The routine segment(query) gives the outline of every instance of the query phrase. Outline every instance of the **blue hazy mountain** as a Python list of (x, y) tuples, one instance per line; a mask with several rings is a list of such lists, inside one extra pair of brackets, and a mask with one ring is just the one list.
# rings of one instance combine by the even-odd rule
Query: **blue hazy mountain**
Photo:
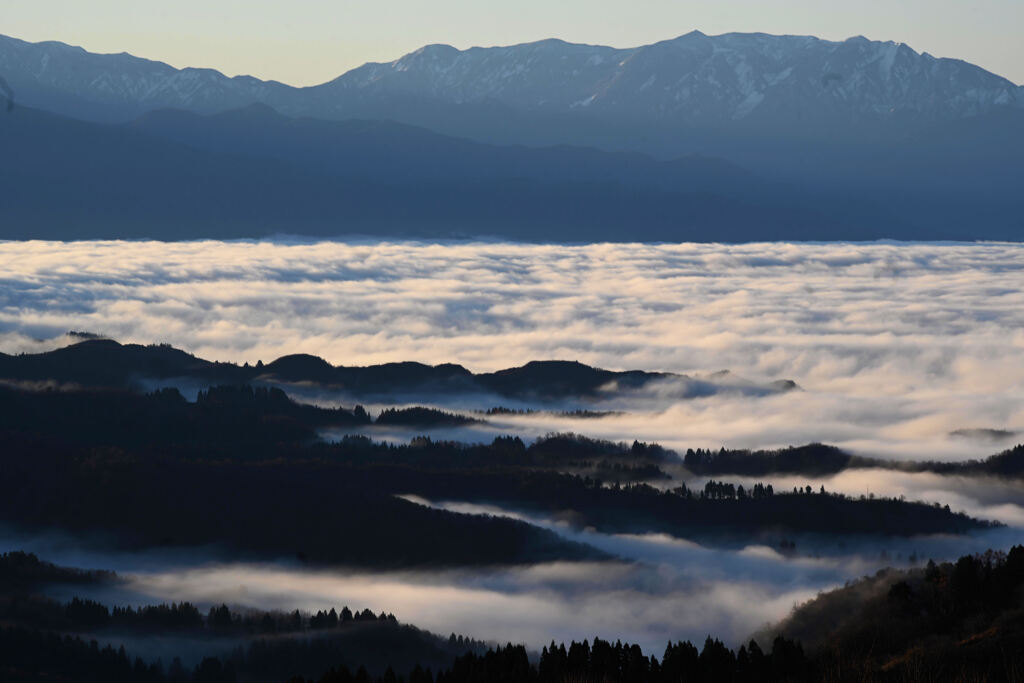
[(286, 114), (342, 119), (361, 118), (400, 120), (414, 124), (443, 123), (434, 117), (440, 112), (479, 109), (489, 121), (476, 124), (496, 138), (515, 134), (495, 112), (534, 114), (587, 122), (602, 121), (710, 130), (765, 131), (800, 138), (822, 131), (853, 128), (860, 131), (883, 125), (894, 127), (960, 119), (986, 113), (1000, 107), (1024, 107), (1024, 88), (966, 62), (918, 53), (905, 44), (871, 41), (859, 36), (839, 43), (810, 37), (755, 34), (706, 35), (695, 31), (678, 38), (627, 50), (549, 40), (513, 46), (460, 50), (444, 45), (429, 45), (389, 63), (369, 63), (318, 86), (301, 89), (248, 77), (229, 78), (211, 69), (182, 69), (125, 54), (97, 55), (58, 42), (32, 43), (0, 37), (0, 68), (25, 103), (81, 117), (126, 121), (148, 110), (171, 107), (209, 114), (261, 101)]
[[(391, 63), (364, 65), (320, 86), (300, 88), (202, 69), (182, 69), (125, 54), (99, 55), (59, 43), (29, 43), (0, 36), (0, 69), (23, 105), (108, 125), (95, 135), (112, 143), (132, 170), (107, 164), (104, 175), (65, 150), (29, 145), (46, 125), (61, 128), (58, 137), (87, 130), (37, 111), (33, 132), (12, 142), (20, 157), (41, 155), (29, 165), (44, 171), (48, 163), (89, 172), (99, 194), (116, 197), (135, 187), (125, 200), (87, 209), (99, 200), (76, 189), (71, 171), (46, 180), (75, 198), (66, 208), (45, 201), (40, 209), (22, 207), (40, 188), (16, 196), (11, 211), (29, 221), (7, 228), (15, 234), (114, 236), (146, 212), (145, 196), (158, 195), (163, 218), (144, 228), (151, 237), (257, 235), (267, 232), (478, 235), (557, 240), (640, 239), (1014, 239), (1024, 239), (1024, 200), (1019, 197), (1019, 178), (1024, 176), (1024, 98), (1021, 87), (968, 63), (918, 53), (905, 45), (854, 38), (838, 43), (800, 36), (694, 34), (630, 50), (549, 41), (499, 48), (426, 47)], [(197, 174), (169, 174), (163, 152), (175, 163), (202, 163), (203, 186), (189, 190)], [(4, 120), (5, 138), (32, 116)], [(241, 183), (275, 190), (256, 196)], [(12, 189), (29, 183), (28, 177), (10, 179)], [(136, 188), (147, 177), (159, 184)]]
[(131, 123), (129, 128), (195, 147), (219, 152), (274, 158), (345, 177), (396, 182), (411, 181), (428, 182), (473, 181), (516, 178), (542, 181), (617, 182), (676, 191), (683, 189), (690, 192), (720, 192), (727, 188), (732, 196), (764, 196), (783, 190), (734, 164), (715, 158), (693, 155), (662, 161), (638, 152), (606, 152), (593, 148), (567, 146), (535, 147), (483, 144), (389, 121), (356, 119), (343, 121), (285, 117), (267, 105), (257, 104), (212, 115), (202, 115), (170, 108), (145, 114)]
[(893, 226), (865, 228), (822, 213), (793, 189), (785, 189), (718, 160), (697, 158), (662, 163), (639, 154), (621, 155), (592, 150), (504, 148), (447, 138), (428, 131), (390, 123), (297, 121), (252, 108), (206, 117), (180, 112), (158, 112), (131, 124), (98, 124), (20, 106), (0, 119), (0, 141), (8, 163), (0, 167), (5, 209), (0, 238), (148, 238), (168, 239), (257, 237), (277, 233), (329, 236), (352, 234), (376, 236), (449, 237), (480, 235), (542, 241), (804, 239), (827, 233), (855, 239), (884, 236)]

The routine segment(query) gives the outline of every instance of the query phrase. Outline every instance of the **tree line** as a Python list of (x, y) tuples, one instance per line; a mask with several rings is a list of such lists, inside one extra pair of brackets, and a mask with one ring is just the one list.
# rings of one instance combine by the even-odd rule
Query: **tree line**
[[(372, 676), (365, 666), (332, 666), (312, 678), (300, 675), (277, 678), (288, 683), (538, 683), (562, 683), (566, 681), (606, 681), (610, 683), (749, 683), (765, 681), (813, 681), (816, 669), (799, 644), (781, 637), (776, 638), (770, 651), (765, 652), (753, 641), (735, 651), (709, 636), (700, 650), (688, 641), (669, 643), (661, 657), (645, 655), (639, 645), (595, 639), (546, 646), (534, 662), (523, 645), (496, 646), (480, 652), (466, 651), (436, 669), (418, 664), (398, 673), (391, 665)], [(0, 671), (6, 681), (91, 681), (107, 683), (231, 683), (248, 680), (272, 680), (238, 657), (205, 657), (189, 671), (176, 657), (166, 667), (162, 661), (149, 662), (129, 656), (124, 647), (100, 646), (96, 640), (9, 627), (0, 627)]]

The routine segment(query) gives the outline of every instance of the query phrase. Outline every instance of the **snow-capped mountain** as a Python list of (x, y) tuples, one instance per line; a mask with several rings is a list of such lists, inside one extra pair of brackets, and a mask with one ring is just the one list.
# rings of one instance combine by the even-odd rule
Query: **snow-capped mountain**
[(790, 115), (837, 117), (852, 121), (911, 113), (935, 119), (961, 118), (986, 112), (999, 105), (1024, 106), (1024, 88), (964, 61), (921, 55), (902, 43), (869, 41), (861, 36), (837, 43), (811, 37), (737, 33), (714, 36), (693, 32), (675, 39), (633, 49), (616, 49), (551, 40), (509, 47), (477, 48), (461, 51), (442, 45), (430, 45), (388, 64), (367, 64), (320, 88), (333, 93), (340, 108), (348, 98), (413, 94), (455, 104), (495, 101), (518, 109), (562, 113), (587, 110), (634, 119), (663, 118), (693, 125)]
[[(1024, 89), (963, 61), (933, 58), (900, 44), (854, 39), (833, 43), (810, 37), (692, 33), (670, 41), (628, 50), (551, 41), (496, 48), (425, 47), (390, 63), (364, 65), (320, 86), (301, 88), (203, 69), (181, 69), (124, 54), (99, 55), (58, 43), (31, 43), (0, 37), (0, 71), (22, 106), (0, 115), (0, 143), (19, 162), (3, 168), (8, 229), (63, 238), (138, 235), (141, 228), (198, 236), (257, 236), (262, 226), (308, 234), (338, 234), (340, 224), (362, 234), (452, 234), (591, 241), (603, 239), (1023, 239), (1024, 203), (1018, 188), (1024, 173)], [(189, 197), (169, 208), (167, 197)]]
[(705, 35), (696, 31), (674, 39), (627, 50), (549, 40), (513, 46), (460, 50), (444, 45), (429, 45), (389, 63), (369, 63), (318, 87), (298, 88), (248, 77), (229, 78), (211, 69), (181, 69), (124, 54), (98, 55), (57, 42), (31, 43), (0, 36), (0, 71), (24, 103), (86, 118), (122, 121), (154, 108), (175, 107), (208, 114), (261, 101), (287, 114), (335, 118), (378, 117), (423, 124), (407, 103), (414, 101), (447, 111), (485, 107), (517, 113), (596, 118), (688, 126), (767, 126), (781, 130), (792, 127), (844, 125), (898, 119), (945, 121), (982, 114), (1001, 106), (1024, 107), (1024, 89), (1003, 78), (960, 60), (936, 58), (899, 43), (870, 41), (860, 36), (836, 43), (811, 37), (756, 34)]
[(123, 120), (151, 110), (170, 107), (209, 112), (219, 111), (273, 98), (276, 93), (288, 93), (296, 89), (276, 82), (247, 77), (229, 78), (212, 69), (177, 69), (165, 63), (136, 57), (128, 54), (96, 54), (56, 41), (31, 43), (0, 35), (0, 72), (10, 84), (18, 101), (30, 106), (37, 106), (84, 119)]

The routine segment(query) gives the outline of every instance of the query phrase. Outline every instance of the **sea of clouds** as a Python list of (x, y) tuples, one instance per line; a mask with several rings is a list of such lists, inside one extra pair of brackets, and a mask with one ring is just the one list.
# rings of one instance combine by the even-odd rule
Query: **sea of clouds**
[[(594, 407), (622, 412), (598, 419), (545, 414), (495, 416), (489, 424), (439, 431), (435, 436), (485, 441), (502, 432), (532, 437), (568, 430), (611, 439), (657, 441), (671, 447), (770, 447), (824, 440), (866, 455), (899, 458), (959, 459), (989, 455), (1024, 437), (1024, 244), (604, 244), (576, 246), (473, 243), (205, 242), (0, 242), (0, 352), (37, 352), (70, 343), (69, 330), (87, 331), (127, 342), (165, 342), (210, 359), (252, 363), (292, 353), (314, 353), (336, 364), (357, 365), (404, 360), (460, 363), (475, 371), (497, 370), (536, 359), (569, 359), (611, 369), (643, 369), (703, 376), (724, 368), (761, 386), (777, 378), (793, 379), (801, 390), (782, 393), (720, 390), (684, 397), (672, 383), (631, 396), (617, 396)], [(439, 631), (540, 645), (552, 638), (623, 637), (657, 653), (669, 638), (701, 639), (710, 632), (735, 644), (820, 591), (910, 556), (946, 558), (1015, 542), (1024, 523), (1024, 489), (1014, 482), (878, 470), (855, 470), (828, 477), (769, 477), (779, 489), (810, 484), (833, 491), (935, 500), (1012, 526), (973, 536), (852, 541), (839, 555), (801, 546), (801, 556), (787, 559), (768, 547), (717, 550), (662, 536), (618, 536), (568, 528), (548, 519), (524, 519), (616, 554), (622, 562), (427, 572), (315, 571), (284, 562), (270, 565), (218, 563), (206, 552), (174, 562), (68, 551), (76, 544), (2, 534), (4, 546), (34, 549), (47, 558), (81, 566), (112, 566), (130, 579), (121, 601), (177, 600), (314, 610), (342, 604), (393, 611), (402, 619)], [(464, 512), (523, 515), (466, 503), (417, 501)], [(492, 397), (448, 397), (435, 403), (467, 410)], [(308, 389), (307, 399), (329, 403), (348, 400)], [(408, 403), (430, 402), (430, 396), (409, 396)], [(378, 435), (400, 440), (409, 434)]]
[[(569, 359), (611, 369), (661, 370), (698, 375), (724, 369), (759, 383), (782, 378), (795, 380), (803, 391), (763, 396), (726, 391), (695, 398), (644, 395), (613, 407), (627, 413), (601, 420), (554, 421), (540, 417), (510, 419), (510, 427), (537, 432), (569, 428), (597, 436), (658, 441), (674, 447), (770, 447), (824, 440), (872, 456), (954, 459), (985, 456), (1015, 442), (1024, 424), (1024, 246), (1015, 244), (841, 243), (527, 245), (510, 243), (324, 242), (29, 242), (0, 242), (0, 351), (38, 351), (68, 342), (68, 330), (88, 331), (128, 342), (166, 342), (209, 359), (254, 362), (292, 353), (314, 353), (336, 364), (357, 365), (401, 360), (460, 363), (475, 371), (495, 370), (535, 359)], [(1009, 431), (1001, 440), (985, 432), (950, 435), (955, 430)]]

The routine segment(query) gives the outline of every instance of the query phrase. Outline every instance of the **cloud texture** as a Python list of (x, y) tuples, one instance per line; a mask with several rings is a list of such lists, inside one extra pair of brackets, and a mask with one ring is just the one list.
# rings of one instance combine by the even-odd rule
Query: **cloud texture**
[(300, 351), (319, 355), (338, 365), (404, 360), (461, 363), (474, 370), (490, 370), (545, 358), (573, 359), (612, 369), (641, 369), (699, 373), (726, 368), (755, 381), (792, 378), (806, 391), (767, 397), (721, 395), (620, 406), (641, 413), (580, 425), (588, 434), (655, 439), (679, 446), (772, 446), (823, 439), (870, 455), (952, 458), (984, 455), (998, 449), (990, 440), (948, 436), (957, 429), (1024, 430), (1024, 246), (1013, 244), (599, 244), (578, 246), (483, 243), (203, 242), (0, 242), (0, 350), (21, 351), (50, 346), (68, 330), (85, 330), (127, 341), (168, 342), (210, 359), (254, 362)]

